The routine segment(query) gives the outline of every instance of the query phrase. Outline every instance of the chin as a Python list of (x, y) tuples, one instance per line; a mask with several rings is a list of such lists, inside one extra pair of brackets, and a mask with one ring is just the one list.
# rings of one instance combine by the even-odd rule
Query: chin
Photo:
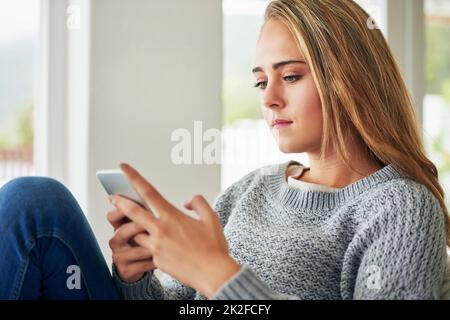
[(280, 139), (278, 142), (278, 147), (280, 151), (280, 152), (288, 154), (293, 153), (303, 153), (307, 151), (308, 149), (307, 144), (303, 143), (299, 143), (299, 141), (294, 141), (294, 139)]
[(287, 153), (285, 154), (292, 153), (296, 153), (298, 152), (291, 144), (287, 143), (282, 143), (280, 140), (280, 143), (278, 145), (279, 150), (283, 153)]

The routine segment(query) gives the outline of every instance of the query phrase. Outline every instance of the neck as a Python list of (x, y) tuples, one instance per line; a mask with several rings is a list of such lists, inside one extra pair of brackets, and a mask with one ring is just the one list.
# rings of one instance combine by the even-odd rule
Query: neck
[(308, 153), (310, 165), (310, 170), (304, 172), (300, 180), (318, 184), (334, 188), (343, 188), (350, 184), (363, 178), (381, 169), (381, 166), (367, 156), (363, 154), (361, 148), (357, 148), (355, 144), (349, 144), (353, 147), (349, 147), (350, 162), (355, 171), (345, 164), (338, 156), (336, 152), (329, 153), (321, 161), (319, 152), (312, 152)]

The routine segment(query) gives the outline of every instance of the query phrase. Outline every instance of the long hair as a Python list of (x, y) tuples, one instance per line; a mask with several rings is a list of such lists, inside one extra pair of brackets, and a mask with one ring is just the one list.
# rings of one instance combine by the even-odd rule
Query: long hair
[(406, 176), (426, 186), (438, 200), (444, 215), (447, 244), (450, 248), (450, 219), (444, 199), (444, 191), (438, 179), (437, 167), (426, 157), (412, 101), (393, 55), (381, 31), (376, 28), (369, 28), (370, 16), (357, 4), (351, 0), (277, 0), (270, 2), (265, 14), (265, 22), (273, 18), (286, 25), (295, 38), (309, 65), (322, 102), (323, 124), (323, 133), (321, 145), (321, 159), (328, 151), (333, 149), (344, 163), (355, 171), (350, 163), (345, 141), (350, 133), (360, 142), (369, 157), (375, 161), (382, 167), (390, 163)]

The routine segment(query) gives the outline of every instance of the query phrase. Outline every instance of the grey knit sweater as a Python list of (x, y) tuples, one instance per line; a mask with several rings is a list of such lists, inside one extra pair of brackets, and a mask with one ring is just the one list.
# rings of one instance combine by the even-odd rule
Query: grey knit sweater
[[(288, 166), (297, 162), (291, 162), (265, 167), (248, 174), (223, 192), (215, 201), (214, 208), (220, 217), (229, 246), (230, 254), (243, 268), (216, 292), (215, 299), (438, 299), (446, 268), (446, 246), (443, 214), (437, 200), (426, 187), (407, 178), (390, 164), (384, 168), (335, 192), (305, 191), (290, 187), (287, 183), (285, 173)], [(205, 299), (202, 295), (169, 276), (158, 277), (149, 271), (142, 280), (131, 284), (121, 281), (113, 266), (113, 275), (119, 291), (124, 299)]]

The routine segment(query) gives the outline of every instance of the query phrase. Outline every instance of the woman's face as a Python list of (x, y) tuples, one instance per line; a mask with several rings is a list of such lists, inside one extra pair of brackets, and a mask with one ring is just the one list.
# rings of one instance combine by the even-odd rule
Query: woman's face
[[(309, 68), (302, 53), (298, 47), (294, 38), (287, 27), (272, 18), (265, 23), (261, 31), (256, 50), (256, 67), (253, 71), (260, 93), (262, 112), (279, 146), (280, 151), (287, 153), (316, 152), (320, 149), (322, 133), (322, 113), (320, 97)], [(277, 123), (276, 119), (289, 121), (287, 123)]]

